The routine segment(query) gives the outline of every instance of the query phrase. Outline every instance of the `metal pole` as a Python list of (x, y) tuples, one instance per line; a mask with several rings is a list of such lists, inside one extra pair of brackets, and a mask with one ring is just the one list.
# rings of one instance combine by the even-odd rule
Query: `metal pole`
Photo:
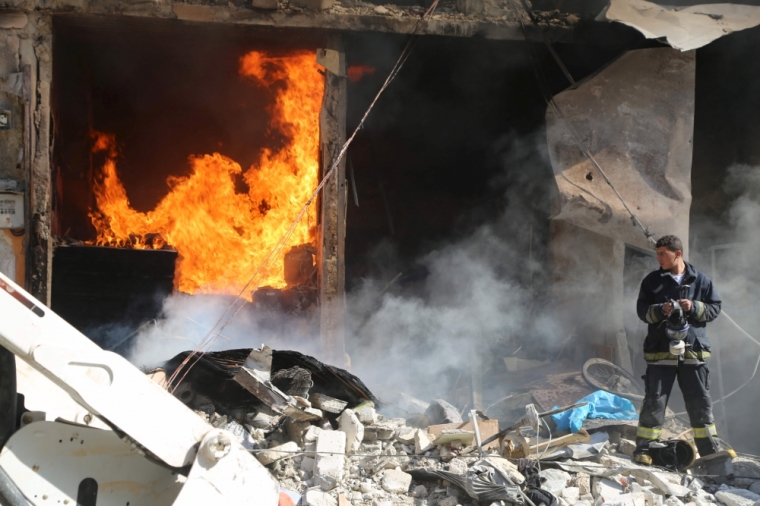
[[(730, 437), (725, 398), (724, 379), (722, 371), (722, 356), (721, 356), (719, 339), (715, 339), (713, 343), (713, 349), (715, 354), (716, 370), (718, 377), (718, 387), (720, 398), (724, 401), (720, 402), (720, 411), (723, 429), (726, 441), (730, 441)], [(740, 244), (726, 244), (724, 245), (718, 245), (710, 247), (711, 255), (711, 265), (713, 282), (717, 284), (718, 276), (716, 257), (716, 251), (719, 249), (730, 249)]]

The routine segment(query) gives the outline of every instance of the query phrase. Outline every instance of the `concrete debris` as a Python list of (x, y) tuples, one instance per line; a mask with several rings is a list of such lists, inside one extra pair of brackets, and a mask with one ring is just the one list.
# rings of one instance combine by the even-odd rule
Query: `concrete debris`
[(561, 497), (570, 504), (576, 504), (580, 499), (580, 491), (578, 487), (565, 487), (560, 493)]
[(623, 454), (629, 457), (633, 457), (633, 454), (636, 448), (635, 442), (627, 439), (621, 439), (618, 446), (618, 451)]
[[(483, 449), (475, 447), (473, 422), (463, 422), (456, 407), (440, 398), (429, 404), (402, 393), (390, 406), (367, 394), (358, 399), (322, 383), (319, 392), (305, 390), (308, 363), (291, 361), (278, 374), (278, 386), (269, 380), (272, 354), (265, 348), (252, 352), (234, 373), (242, 377), (236, 381), (257, 399), (253, 409), (237, 403), (232, 411), (208, 392), (199, 393), (188, 386), (188, 405), (215, 427), (226, 429), (266, 467), (282, 488), (300, 496), (300, 506), (512, 506), (527, 504), (521, 494), (539, 489), (556, 497), (555, 506), (706, 506), (748, 506), (760, 502), (760, 477), (747, 484), (748, 490), (708, 485), (699, 479), (635, 464), (630, 457), (635, 443), (620, 436), (632, 434), (617, 426), (585, 430), (571, 437), (554, 433), (552, 441), (567, 445), (560, 447), (550, 446), (543, 434), (539, 439), (518, 412), (505, 430), (500, 429), (498, 420), (477, 420)], [(557, 455), (542, 468), (508, 457), (514, 456), (516, 444), (530, 449), (526, 457)], [(315, 384), (325, 376), (317, 373), (309, 375)], [(385, 415), (405, 415), (409, 418), (394, 418)]]
[(415, 434), (414, 440), (415, 448), (415, 452), (418, 456), (432, 449), (433, 445), (426, 431), (418, 430)]
[(759, 495), (748, 490), (726, 487), (724, 484), (719, 491), (715, 493), (715, 496), (719, 501), (727, 506), (752, 506), (760, 504), (760, 495)]
[(407, 493), (412, 481), (412, 476), (409, 474), (399, 470), (392, 469), (385, 472), (382, 479), (381, 485), (384, 490), (390, 493), (398, 494)]
[(567, 486), (570, 481), (571, 477), (567, 472), (555, 469), (545, 469), (540, 472), (539, 475), (541, 479), (541, 488), (558, 496), (562, 494), (562, 492)]
[(356, 413), (360, 422), (367, 425), (370, 425), (377, 422), (377, 414), (375, 408), (371, 406), (367, 406), (361, 408), (356, 411)]
[(337, 506), (338, 504), (337, 499), (326, 493), (316, 490), (310, 490), (305, 494), (305, 499), (307, 506)]
[(621, 495), (624, 493), (624, 489), (622, 485), (614, 481), (608, 479), (598, 478), (595, 477), (592, 481), (592, 495), (597, 501), (601, 500), (601, 502), (608, 502)]
[(328, 413), (339, 414), (345, 409), (348, 403), (328, 396), (323, 394), (315, 393), (310, 396), (309, 399), (313, 407), (314, 407)]
[(354, 412), (350, 409), (346, 409), (340, 415), (338, 419), (339, 427), (339, 431), (344, 432), (346, 436), (346, 449), (348, 453), (356, 453), (360, 446), (364, 438), (364, 426)]
[(259, 461), (264, 465), (269, 465), (281, 459), (295, 456), (295, 453), (299, 451), (298, 445), (294, 442), (289, 442), (282, 445), (274, 447), (266, 451), (257, 453), (256, 455)]
[(580, 496), (585, 496), (591, 494), (591, 478), (588, 474), (580, 472), (576, 476), (575, 481), (577, 488), (578, 486)]

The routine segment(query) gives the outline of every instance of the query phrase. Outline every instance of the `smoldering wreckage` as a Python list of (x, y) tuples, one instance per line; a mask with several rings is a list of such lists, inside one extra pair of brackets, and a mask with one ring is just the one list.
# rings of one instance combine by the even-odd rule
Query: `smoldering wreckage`
[[(615, 337), (600, 357), (569, 360), (560, 353), (549, 362), (511, 354), (503, 358), (503, 395), (483, 406), (483, 379), (477, 363), (471, 364), (471, 385), (451, 389), (447, 398), (420, 399), (403, 390), (386, 397), (374, 394), (361, 379), (362, 370), (343, 368), (342, 311), (347, 183), (345, 153), (378, 98), (346, 141), (346, 62), (342, 38), (334, 38), (316, 52), (274, 58), (255, 50), (241, 58), (240, 76), (277, 91), (271, 128), (283, 127), (288, 148), (274, 155), (268, 150), (249, 172), (219, 153), (194, 158), (191, 177), (170, 177), (173, 198), (164, 198), (151, 215), (133, 210), (116, 170), (117, 137), (93, 129), (93, 96), (84, 99), (90, 137), (88, 194), (98, 209), (85, 212), (98, 237), (79, 240), (68, 234), (79, 225), (60, 209), (77, 208), (63, 196), (83, 191), (76, 179), (87, 171), (62, 169), (55, 185), (42, 155), (32, 155), (31, 138), (46, 148), (50, 140), (51, 17), (66, 14), (56, 21), (61, 41), (70, 36), (72, 47), (93, 42), (71, 36), (92, 28), (93, 20), (76, 14), (112, 15), (113, 6), (69, 4), (35, 10), (31, 0), (9, 15), (0, 10), (0, 30), (12, 31), (17, 54), (0, 91), (18, 101), (2, 110), (3, 130), (12, 116), (28, 119), (16, 132), (24, 174), (0, 172), (1, 213), (13, 248), (29, 247), (24, 287), (15, 280), (17, 251), (0, 252), (0, 504), (152, 505), (359, 506), (600, 506), (744, 506), (760, 504), (760, 457), (737, 453), (711, 433), (723, 451), (700, 457), (687, 418), (668, 408), (660, 441), (650, 444), (651, 466), (638, 465), (633, 457), (643, 388), (633, 373), (620, 310), (604, 314)], [(558, 198), (553, 210), (555, 253), (564, 273), (577, 269), (567, 251), (602, 259), (600, 283), (621, 288), (606, 303), (619, 310), (625, 245), (651, 249), (652, 230), (667, 230), (688, 239), (696, 58), (692, 51), (729, 33), (760, 25), (760, 8), (724, 4), (674, 10), (641, 0), (613, 0), (595, 19), (628, 25), (648, 38), (666, 41), (671, 47), (650, 46), (628, 51), (581, 82), (575, 82), (544, 35), (573, 29), (578, 17), (527, 9), (523, 13), (495, 2), (428, 3), (427, 7), (372, 6), (363, 2), (268, 2), (166, 2), (115, 8), (120, 14), (181, 20), (382, 32), (530, 39), (531, 25), (547, 24), (540, 38), (573, 86), (554, 96), (539, 82), (546, 103), (546, 140)], [(139, 249), (159, 251), (165, 257), (153, 262), (182, 266), (182, 271), (158, 274), (164, 295), (178, 287), (189, 294), (203, 287), (190, 251), (221, 224), (195, 215), (211, 188), (225, 199), (256, 202), (250, 217), (240, 215), (232, 228), (238, 246), (218, 271), (238, 270), (236, 279), (221, 279), (241, 294), (254, 285), (257, 306), (309, 314), (319, 306), (321, 340), (341, 351), (326, 362), (296, 350), (262, 347), (209, 351), (205, 347), (240, 309), (233, 303), (199, 345), (146, 372), (89, 339), (71, 323), (88, 311), (76, 291), (59, 291), (76, 280), (61, 267), (114, 269), (113, 248), (125, 259)], [(278, 209), (269, 189), (257, 195), (256, 178), (270, 170), (278, 182), (298, 173), (300, 184), (287, 209)], [(179, 221), (177, 203), (188, 203), (202, 236), (167, 239)], [(283, 289), (264, 286), (272, 259), (282, 260)], [(279, 233), (265, 239), (246, 230), (258, 227), (264, 216)], [(294, 102), (309, 120), (288, 124), (282, 116)], [(407, 44), (377, 97), (384, 92), (410, 54)], [(51, 280), (53, 236), (57, 235), (58, 282)], [(574, 276), (554, 280), (573, 299)], [(380, 191), (391, 234), (395, 228), (382, 183)], [(59, 216), (52, 222), (51, 194), (56, 191)], [(319, 222), (318, 238), (310, 242), (310, 223)], [(59, 99), (62, 122), (73, 109)], [(358, 208), (358, 196), (351, 166), (351, 192)], [(291, 236), (302, 243), (282, 253)], [(50, 284), (61, 316), (51, 309)], [(311, 204), (321, 197), (319, 221)], [(287, 80), (302, 70), (307, 78)], [(238, 252), (257, 247), (249, 257)]]
[[(662, 443), (652, 451), (656, 466), (643, 467), (632, 462), (637, 414), (632, 403), (642, 399), (630, 374), (602, 358), (589, 360), (582, 371), (555, 373), (562, 364), (541, 367), (513, 357), (506, 361), (524, 377), (524, 385), (484, 410), (463, 410), (442, 399), (424, 401), (402, 393), (389, 400), (378, 399), (357, 376), (295, 351), (276, 351), (267, 347), (204, 353), (184, 352), (145, 374), (114, 353), (103, 351), (1, 274), (0, 301), (13, 317), (2, 321), (3, 344), (33, 366), (18, 373), (47, 396), (71, 396), (76, 402), (58, 398), (58, 421), (45, 421), (45, 413), (21, 410), (20, 429), (11, 435), (0, 458), (3, 480), (2, 497), (9, 504), (23, 504), (30, 490), (46, 501), (71, 496), (80, 504), (94, 504), (99, 488), (106, 498), (135, 493), (152, 504), (362, 505), (577, 505), (741, 505), (759, 502), (760, 465), (754, 457), (736, 457), (729, 450), (698, 460), (694, 446), (683, 437), (689, 430), (671, 411)], [(74, 475), (87, 474), (88, 480), (72, 481), (71, 468), (77, 455), (93, 457), (77, 460)], [(581, 397), (579, 403), (553, 407), (558, 400)], [(14, 387), (15, 378), (4, 375), (3, 386)], [(4, 371), (16, 371), (6, 360)], [(131, 487), (119, 486), (126, 478)], [(72, 373), (72, 363), (82, 369)]]

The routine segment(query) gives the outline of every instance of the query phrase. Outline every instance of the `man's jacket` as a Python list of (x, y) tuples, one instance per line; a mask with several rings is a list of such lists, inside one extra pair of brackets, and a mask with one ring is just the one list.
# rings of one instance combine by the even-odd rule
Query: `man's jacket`
[[(659, 269), (646, 276), (642, 282), (637, 304), (637, 312), (640, 319), (648, 324), (648, 332), (644, 345), (645, 360), (649, 363), (655, 363), (659, 365), (678, 365), (678, 357), (669, 353), (669, 339), (666, 332), (666, 317), (662, 312), (662, 305), (667, 302), (680, 299), (679, 286), (669, 271)], [(685, 364), (698, 364), (710, 358), (710, 343), (706, 333), (706, 323), (717, 318), (721, 310), (721, 301), (709, 277), (696, 270), (690, 263), (685, 263), (686, 269), (680, 284), (690, 286), (686, 298), (693, 301), (692, 309), (688, 315), (690, 327), (686, 340)]]

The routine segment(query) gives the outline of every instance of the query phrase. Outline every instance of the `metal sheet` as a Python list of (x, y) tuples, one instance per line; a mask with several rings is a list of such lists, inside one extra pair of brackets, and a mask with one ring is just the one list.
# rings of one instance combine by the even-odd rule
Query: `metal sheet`
[(598, 21), (616, 21), (635, 28), (651, 40), (665, 38), (672, 47), (685, 51), (699, 48), (727, 34), (760, 25), (760, 7), (756, 6), (726, 3), (718, 4), (704, 4), (682, 7), (663, 6), (643, 0), (612, 0), (597, 18)]
[[(674, 233), (688, 245), (689, 211), (691, 200), (691, 172), (695, 85), (695, 52), (683, 53), (670, 48), (653, 48), (628, 52), (573, 90), (567, 90), (554, 97), (557, 105), (639, 220), (657, 236)], [(620, 200), (579, 148), (566, 126), (549, 108), (546, 118), (549, 153), (560, 194), (553, 217), (642, 248), (652, 248), (640, 228), (635, 227)]]

